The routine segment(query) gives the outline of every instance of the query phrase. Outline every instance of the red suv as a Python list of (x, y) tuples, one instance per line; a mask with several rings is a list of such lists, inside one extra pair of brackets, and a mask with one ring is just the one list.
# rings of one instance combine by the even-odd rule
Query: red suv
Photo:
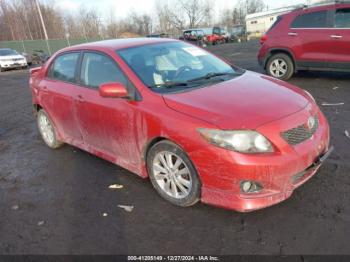
[(339, 3), (337, 4), (316, 6), (316, 7), (301, 8), (279, 17), (275, 23), (261, 40), (262, 46), (259, 53), (258, 58), (260, 65), (264, 67), (269, 75), (284, 80), (289, 79), (297, 70), (350, 71), (350, 4)]

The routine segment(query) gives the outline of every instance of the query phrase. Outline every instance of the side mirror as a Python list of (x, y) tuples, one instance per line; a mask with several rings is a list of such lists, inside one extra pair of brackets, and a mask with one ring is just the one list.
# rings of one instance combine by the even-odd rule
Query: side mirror
[(127, 98), (128, 96), (128, 92), (126, 88), (123, 84), (119, 83), (104, 83), (106, 84), (101, 84), (99, 88), (99, 93), (101, 97), (110, 98)]

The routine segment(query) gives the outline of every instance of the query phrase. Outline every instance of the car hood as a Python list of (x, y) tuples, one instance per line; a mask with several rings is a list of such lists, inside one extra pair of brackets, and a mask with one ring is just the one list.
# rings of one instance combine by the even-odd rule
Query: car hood
[(0, 56), (0, 59), (10, 59), (8, 60), (13, 59), (20, 59), (18, 58), (22, 59), (25, 57), (21, 55), (9, 55), (7, 56)]
[(205, 121), (215, 125), (222, 129), (255, 129), (262, 125), (282, 118), (297, 112), (301, 110), (307, 106), (311, 99), (304, 91), (292, 85), (282, 81), (266, 76), (248, 71), (246, 71), (243, 75), (228, 81), (187, 92), (163, 95), (164, 101), (168, 107), (179, 112)]

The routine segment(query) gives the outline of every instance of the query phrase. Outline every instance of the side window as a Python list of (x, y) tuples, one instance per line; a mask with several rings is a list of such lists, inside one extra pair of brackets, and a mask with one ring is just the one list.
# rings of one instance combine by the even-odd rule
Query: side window
[(124, 75), (113, 60), (105, 55), (100, 54), (96, 53), (92, 53), (86, 52), (83, 58), (81, 70), (81, 80), (83, 85), (90, 87), (98, 89), (101, 84), (111, 82), (119, 82), (127, 86), (128, 82)]
[(213, 34), (220, 35), (220, 28), (214, 28), (213, 30)]
[(350, 8), (346, 8), (348, 9), (338, 9), (335, 14), (335, 27), (338, 28), (350, 28)]
[(326, 11), (317, 11), (319, 12), (315, 12), (302, 15), (296, 17), (291, 26), (293, 28), (325, 28), (328, 26), (327, 23), (327, 16), (328, 12)]
[(79, 57), (79, 53), (67, 53), (61, 55), (57, 57), (51, 66), (50, 70), (49, 71), (49, 77), (55, 79), (66, 82), (69, 82), (74, 83), (75, 81), (75, 75), (77, 64)]

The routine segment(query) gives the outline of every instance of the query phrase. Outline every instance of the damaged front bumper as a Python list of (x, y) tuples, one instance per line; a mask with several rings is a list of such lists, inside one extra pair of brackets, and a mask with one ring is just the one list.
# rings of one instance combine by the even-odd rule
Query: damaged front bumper
[[(273, 131), (281, 125), (287, 130), (291, 128), (306, 119), (310, 110), (293, 115), (274, 123), (270, 123), (259, 128), (258, 131), (264, 134), (276, 134), (269, 137), (272, 143), (279, 146), (278, 150), (270, 154), (246, 155), (233, 152), (228, 152), (220, 149), (210, 150), (206, 149), (207, 158), (212, 159), (211, 163), (195, 162), (202, 179), (202, 202), (213, 205), (242, 212), (248, 212), (274, 205), (285, 200), (291, 196), (294, 190), (313, 177), (322, 164), (329, 156), (333, 152), (333, 147), (329, 147), (329, 127), (324, 115), (315, 109), (311, 113), (313, 115), (317, 113), (319, 118), (319, 127), (312, 137), (297, 145), (292, 146), (285, 141), (280, 134)], [(256, 184), (260, 190), (251, 192), (243, 192), (241, 184), (247, 181)]]
[[(283, 190), (275, 190), (267, 189), (257, 193), (247, 194), (239, 193), (241, 194), (234, 194), (221, 190), (215, 189), (203, 188), (202, 194), (204, 202), (210, 204), (226, 208), (233, 209), (239, 212), (249, 212), (257, 210), (277, 204), (289, 198), (292, 194), (295, 189), (299, 187), (305, 183), (314, 176), (323, 163), (330, 155), (333, 152), (334, 148), (330, 147), (328, 151), (317, 158), (315, 162), (309, 167), (303, 171), (294, 175), (290, 176), (287, 183)], [(207, 198), (210, 201), (206, 201)]]

